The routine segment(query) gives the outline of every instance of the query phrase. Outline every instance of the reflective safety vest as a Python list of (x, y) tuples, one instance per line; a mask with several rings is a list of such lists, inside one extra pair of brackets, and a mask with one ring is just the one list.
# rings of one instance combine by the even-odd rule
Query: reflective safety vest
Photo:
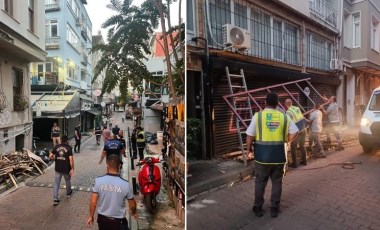
[(286, 163), (286, 155), (284, 143), (287, 142), (289, 125), (290, 124), (289, 117), (283, 113), (279, 111), (275, 110), (264, 110), (256, 114), (256, 139), (254, 144), (255, 156), (255, 162), (262, 164), (281, 164)]
[(299, 130), (299, 132), (303, 131), (305, 129), (309, 126), (303, 115), (301, 111), (298, 107), (294, 106), (291, 106), (287, 111), (286, 113), (292, 118), (292, 120), (296, 125)]
[(144, 131), (140, 131), (137, 135), (136, 140), (137, 147), (141, 148), (145, 147), (145, 135)]

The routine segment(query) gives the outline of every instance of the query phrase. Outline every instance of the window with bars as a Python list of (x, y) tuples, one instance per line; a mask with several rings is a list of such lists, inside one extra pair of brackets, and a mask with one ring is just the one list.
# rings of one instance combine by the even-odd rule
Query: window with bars
[(24, 82), (23, 78), (23, 74), (22, 70), (14, 68), (12, 70), (13, 90), (13, 105), (14, 111), (22, 111), (24, 106), (22, 100), (24, 95), (23, 94), (23, 86)]
[(309, 32), (307, 32), (307, 67), (313, 68), (321, 70), (330, 70), (330, 63), (333, 56), (333, 52), (334, 50), (332, 42), (318, 36)]
[(208, 38), (210, 46), (218, 48), (223, 48), (223, 24), (232, 24), (241, 28), (249, 30), (251, 34), (251, 48), (247, 54), (251, 56), (256, 56), (262, 58), (278, 61), (294, 65), (301, 65), (300, 58), (301, 54), (300, 49), (301, 40), (298, 27), (293, 25), (285, 20), (274, 16), (258, 8), (252, 6), (243, 1), (236, 1), (232, 2), (228, 0), (210, 0), (209, 8), (210, 18), (208, 32)]

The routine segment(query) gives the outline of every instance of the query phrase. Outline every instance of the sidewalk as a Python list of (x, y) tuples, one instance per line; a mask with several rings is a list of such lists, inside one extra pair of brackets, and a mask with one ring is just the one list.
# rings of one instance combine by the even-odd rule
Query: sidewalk
[[(210, 160), (205, 160), (187, 161), (189, 169), (187, 180), (187, 201), (191, 201), (199, 195), (218, 189), (219, 187), (230, 186), (237, 182), (251, 178), (253, 176), (254, 168), (254, 162), (252, 161), (247, 162), (247, 167), (245, 167), (243, 163), (232, 159), (222, 159), (222, 157)], [(354, 143), (358, 144), (357, 142), (359, 130), (357, 127), (349, 129), (343, 129), (341, 133), (343, 140), (343, 146), (351, 145)], [(310, 164), (319, 160), (311, 157), (309, 152), (308, 155)], [(327, 152), (328, 155), (337, 151), (333, 149), (329, 149)], [(332, 137), (333, 144), (335, 141), (335, 137)], [(288, 158), (290, 157), (290, 153), (288, 153)]]

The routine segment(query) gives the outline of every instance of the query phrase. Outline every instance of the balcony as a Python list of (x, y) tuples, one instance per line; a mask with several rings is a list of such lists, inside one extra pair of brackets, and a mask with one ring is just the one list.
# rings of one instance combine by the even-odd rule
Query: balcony
[(50, 85), (54, 84), (54, 85), (58, 84), (58, 73), (56, 72), (42, 72), (38, 73), (38, 76), (36, 72), (32, 73), (31, 85)]
[(45, 0), (45, 12), (49, 12), (58, 11), (60, 10), (59, 1), (60, 0)]
[(45, 44), (46, 50), (59, 49), (59, 45), (60, 37), (48, 37), (46, 38), (45, 39)]
[(337, 28), (337, 10), (329, 3), (325, 1), (321, 0), (309, 0), (309, 9), (312, 15), (326, 23), (335, 28)]

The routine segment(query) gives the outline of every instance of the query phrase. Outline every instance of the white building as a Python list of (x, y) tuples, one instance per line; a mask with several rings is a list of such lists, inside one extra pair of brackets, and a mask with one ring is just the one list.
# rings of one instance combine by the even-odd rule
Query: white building
[(0, 2), (0, 153), (4, 153), (25, 148), (31, 149), (32, 145), (32, 117), (30, 107), (30, 87), (29, 66), (30, 62), (44, 62), (47, 54), (44, 50), (45, 48), (45, 27), (40, 25), (45, 25), (44, 1), (36, 1), (32, 0), (26, 1), (19, 1), (5, 0)]

